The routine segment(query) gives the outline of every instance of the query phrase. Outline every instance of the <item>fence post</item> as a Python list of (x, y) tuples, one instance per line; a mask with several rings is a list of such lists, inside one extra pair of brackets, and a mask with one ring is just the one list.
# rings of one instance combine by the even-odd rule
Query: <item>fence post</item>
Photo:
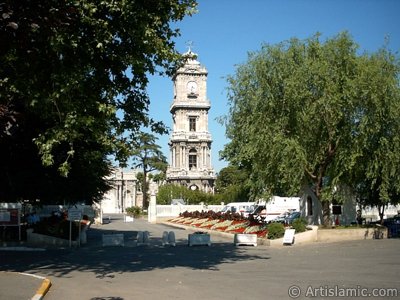
[(152, 223), (156, 223), (157, 218), (156, 213), (157, 215), (156, 206), (156, 195), (153, 190), (152, 194), (151, 192), (150, 200), (148, 210), (148, 222)]

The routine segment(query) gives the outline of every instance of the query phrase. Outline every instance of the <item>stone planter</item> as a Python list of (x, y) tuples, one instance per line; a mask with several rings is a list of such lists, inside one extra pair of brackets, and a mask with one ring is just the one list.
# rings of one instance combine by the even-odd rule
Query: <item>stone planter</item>
[(132, 216), (128, 215), (124, 215), (124, 222), (134, 222), (134, 219), (136, 219)]
[[(29, 229), (27, 231), (27, 243), (35, 245), (46, 246), (69, 247), (68, 246), (70, 245), (70, 241), (68, 240), (50, 236), (37, 233), (34, 233), (33, 230)], [(75, 246), (74, 247), (78, 246), (78, 241), (71, 241), (71, 246)]]
[(257, 246), (257, 234), (235, 234), (234, 237), (234, 243), (236, 246), (241, 245), (250, 245)]
[(189, 246), (202, 245), (211, 246), (211, 244), (210, 235), (206, 233), (196, 233), (192, 234), (189, 234), (188, 237), (188, 244)]

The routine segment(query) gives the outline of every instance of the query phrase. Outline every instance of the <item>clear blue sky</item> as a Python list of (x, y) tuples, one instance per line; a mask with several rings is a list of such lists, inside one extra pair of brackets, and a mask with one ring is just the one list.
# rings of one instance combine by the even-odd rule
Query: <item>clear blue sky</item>
[[(373, 52), (382, 47), (387, 35), (390, 39), (389, 48), (394, 52), (400, 51), (400, 0), (243, 0), (198, 0), (199, 4), (197, 14), (176, 24), (181, 30), (181, 36), (175, 40), (178, 51), (187, 52), (186, 42), (193, 41), (193, 51), (198, 54), (198, 60), (208, 69), (208, 97), (211, 103), (211, 109), (209, 113), (209, 130), (213, 137), (212, 152), (213, 166), (216, 172), (228, 164), (224, 161), (220, 161), (218, 153), (228, 141), (225, 136), (225, 128), (216, 121), (217, 117), (224, 115), (228, 112), (226, 91), (227, 85), (225, 76), (235, 74), (235, 65), (246, 63), (248, 51), (258, 51), (263, 43), (274, 44), (296, 37), (302, 39), (310, 37), (319, 31), (322, 35), (322, 40), (333, 36), (346, 29), (360, 46), (360, 51)], [(173, 85), (171, 79), (166, 77), (151, 77), (148, 92), (151, 100), (150, 115), (154, 118), (172, 127), (172, 119), (169, 110), (173, 97)], [(159, 143), (166, 157), (170, 158), (168, 145), (169, 135), (159, 137)]]

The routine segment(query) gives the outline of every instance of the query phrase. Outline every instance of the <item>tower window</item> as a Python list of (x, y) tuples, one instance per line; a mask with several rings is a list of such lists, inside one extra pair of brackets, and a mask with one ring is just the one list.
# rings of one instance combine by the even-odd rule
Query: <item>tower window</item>
[(307, 214), (308, 216), (312, 216), (313, 214), (313, 202), (311, 197), (309, 195), (307, 198)]
[(189, 117), (189, 131), (196, 131), (196, 117)]
[(190, 170), (197, 167), (197, 151), (195, 149), (191, 149), (189, 152), (189, 168)]

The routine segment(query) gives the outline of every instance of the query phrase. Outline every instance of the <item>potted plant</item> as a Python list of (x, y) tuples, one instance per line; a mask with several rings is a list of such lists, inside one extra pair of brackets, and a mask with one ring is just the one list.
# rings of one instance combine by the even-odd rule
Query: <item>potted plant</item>
[(126, 214), (125, 221), (128, 222), (133, 222), (134, 219), (140, 217), (142, 210), (140, 207), (136, 206), (134, 206), (126, 208)]

